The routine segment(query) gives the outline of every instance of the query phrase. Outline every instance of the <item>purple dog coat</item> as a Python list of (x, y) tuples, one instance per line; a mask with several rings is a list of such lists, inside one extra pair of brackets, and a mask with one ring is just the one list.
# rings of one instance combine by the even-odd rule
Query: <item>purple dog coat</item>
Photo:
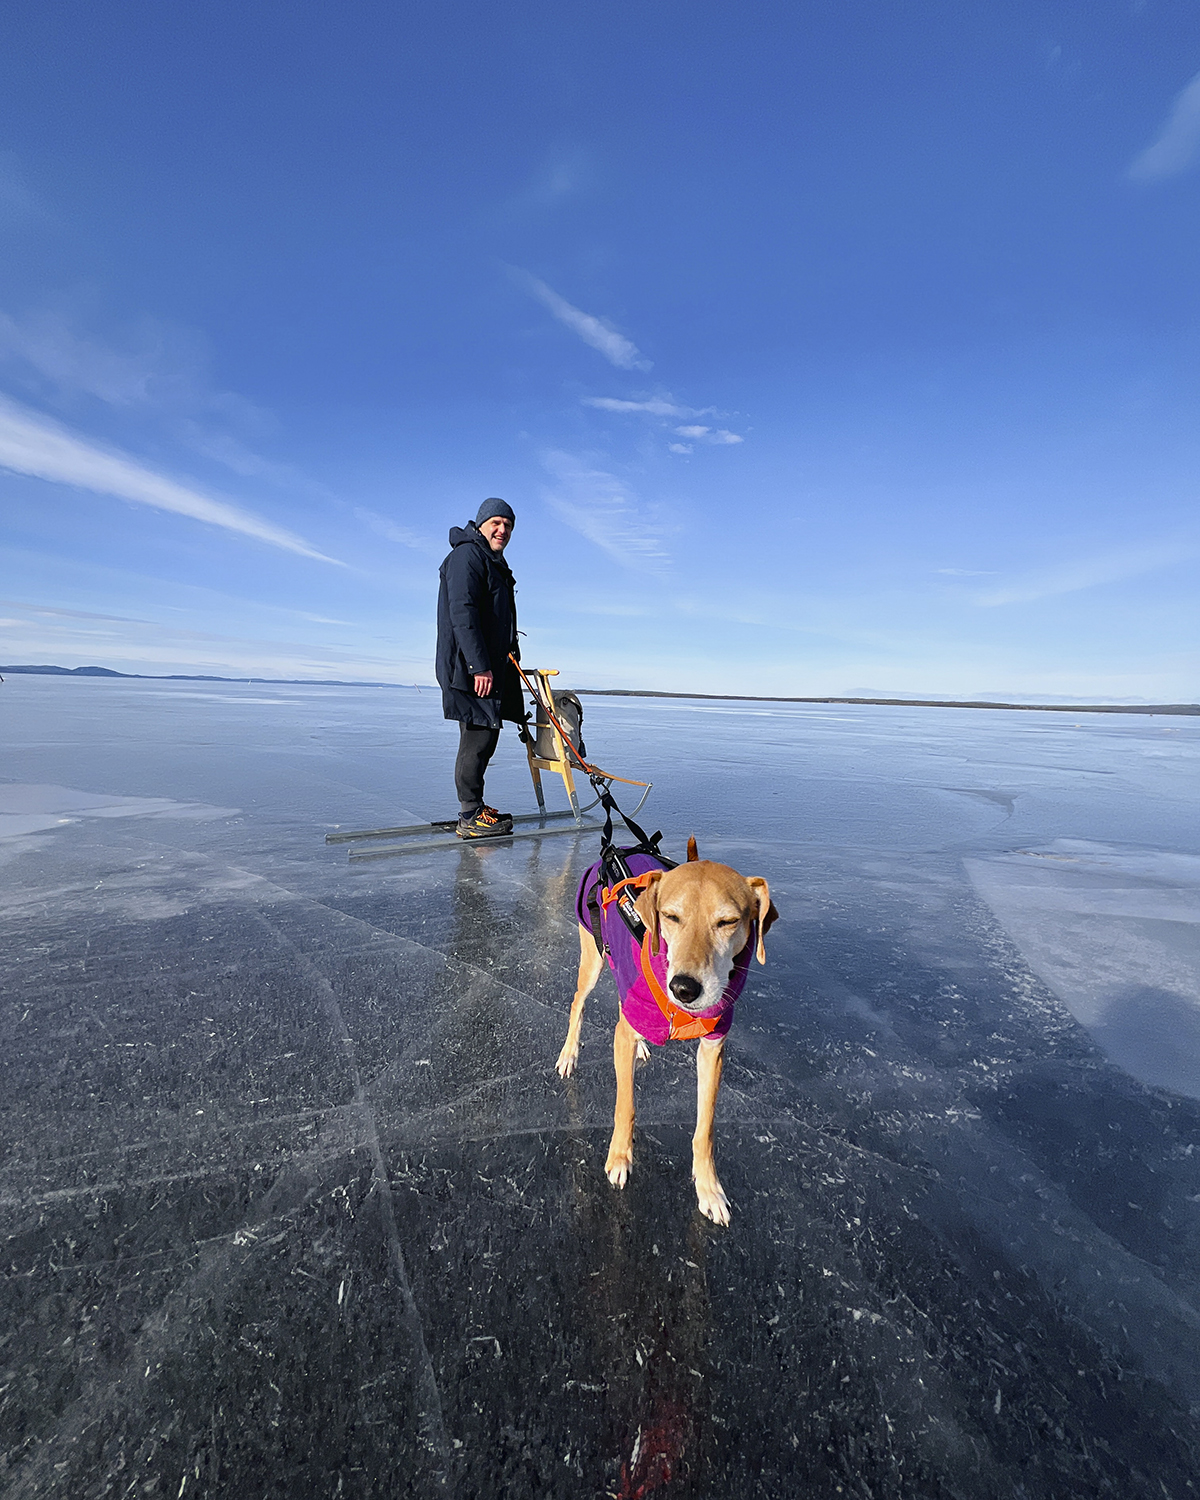
[[(752, 928), (747, 943), (736, 958), (729, 982), (716, 1005), (699, 1012), (679, 1006), (667, 992), (668, 953), (662, 941), (657, 956), (649, 951), (649, 934), (640, 946), (614, 905), (601, 908), (601, 938), (616, 982), (622, 1014), (637, 1034), (655, 1045), (705, 1035), (715, 1041), (724, 1038), (732, 1023), (735, 1003), (744, 987), (754, 946), (756, 923)], [(591, 931), (588, 898), (598, 886), (602, 888), (600, 863), (590, 866), (581, 880), (575, 903), (579, 924)], [(633, 876), (664, 868), (653, 856), (634, 852), (624, 856)]]

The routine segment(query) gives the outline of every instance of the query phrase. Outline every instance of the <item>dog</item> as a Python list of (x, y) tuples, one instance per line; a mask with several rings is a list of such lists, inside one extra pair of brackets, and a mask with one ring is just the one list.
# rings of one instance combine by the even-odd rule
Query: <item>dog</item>
[[(668, 1040), (697, 1038), (698, 1101), (692, 1172), (700, 1211), (716, 1224), (729, 1224), (730, 1205), (714, 1168), (712, 1126), (723, 1067), (724, 1040), (732, 1022), (734, 1004), (744, 984), (752, 950), (765, 965), (764, 938), (778, 916), (765, 878), (744, 877), (727, 865), (699, 859), (694, 836), (688, 840), (687, 863), (664, 871), (651, 857), (641, 860), (647, 867), (626, 884), (639, 891), (634, 906), (646, 933), (640, 945), (617, 911), (619, 887), (604, 888), (598, 864), (585, 873), (575, 907), (579, 918), (580, 962), (567, 1035), (555, 1067), (564, 1080), (576, 1069), (585, 1002), (598, 981), (606, 956), (617, 980), (621, 1009), (613, 1040), (617, 1091), (614, 1127), (604, 1168), (609, 1182), (623, 1189), (632, 1170), (634, 1117), (633, 1079), (635, 1059), (649, 1059), (648, 1041), (659, 1045)], [(602, 910), (601, 927), (604, 952), (585, 918), (589, 915), (588, 895), (595, 890), (590, 909)]]

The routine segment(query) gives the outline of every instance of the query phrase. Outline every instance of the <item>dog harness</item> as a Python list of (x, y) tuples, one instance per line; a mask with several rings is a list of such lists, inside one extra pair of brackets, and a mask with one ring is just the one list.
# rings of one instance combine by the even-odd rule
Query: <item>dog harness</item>
[(637, 895), (650, 883), (652, 872), (671, 867), (647, 852), (620, 851), (629, 875), (607, 884), (605, 861), (589, 867), (579, 886), (576, 904), (578, 922), (590, 929), (615, 978), (623, 1016), (638, 1035), (657, 1046), (676, 1039), (723, 1038), (732, 1025), (734, 1006), (744, 987), (755, 943), (757, 923), (752, 924), (749, 939), (735, 960), (729, 982), (715, 1006), (698, 1012), (679, 1005), (667, 990), (668, 955), (663, 942), (657, 955), (651, 952), (650, 935), (632, 907)]

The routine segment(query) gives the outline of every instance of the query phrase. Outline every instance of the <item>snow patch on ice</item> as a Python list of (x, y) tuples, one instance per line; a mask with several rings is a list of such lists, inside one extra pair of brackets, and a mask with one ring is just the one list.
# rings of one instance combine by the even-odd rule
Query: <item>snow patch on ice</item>
[(1200, 856), (1157, 850), (1121, 848), (1081, 840), (1059, 839), (1047, 846), (964, 860), (974, 886), (1010, 934), (1029, 966), (1059, 997), (1115, 1063), (1144, 1082), (1200, 1098)]
[(206, 820), (236, 815), (238, 809), (217, 807), (202, 803), (186, 803), (167, 798), (131, 797), (91, 793), (52, 784), (0, 784), (0, 841), (72, 825), (84, 818), (163, 817), (197, 820)]

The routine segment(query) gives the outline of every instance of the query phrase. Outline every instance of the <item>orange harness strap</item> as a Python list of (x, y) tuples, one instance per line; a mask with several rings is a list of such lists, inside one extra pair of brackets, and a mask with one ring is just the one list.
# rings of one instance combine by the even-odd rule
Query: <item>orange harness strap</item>
[(643, 890), (651, 883), (652, 871), (645, 871), (641, 875), (625, 878), (611, 887), (601, 887), (600, 897), (602, 907), (605, 911), (617, 899), (621, 892), (627, 888)]
[[(688, 1040), (702, 1038), (711, 1034), (721, 1022), (723, 1016), (697, 1017), (675, 1003), (663, 988), (654, 971), (650, 951), (650, 936), (648, 930), (643, 939), (639, 952), (640, 968), (652, 996), (669, 1025), (669, 1040)], [(649, 885), (655, 872), (647, 871), (637, 876), (626, 878), (609, 887), (601, 887), (600, 896), (602, 908), (606, 911), (626, 889), (643, 890)]]
[(650, 936), (648, 931), (640, 947), (640, 964), (642, 974), (656, 1003), (669, 1024), (669, 1039), (698, 1039), (709, 1035), (721, 1023), (722, 1015), (707, 1017), (696, 1017), (676, 1004), (664, 990), (653, 970), (650, 951)]

